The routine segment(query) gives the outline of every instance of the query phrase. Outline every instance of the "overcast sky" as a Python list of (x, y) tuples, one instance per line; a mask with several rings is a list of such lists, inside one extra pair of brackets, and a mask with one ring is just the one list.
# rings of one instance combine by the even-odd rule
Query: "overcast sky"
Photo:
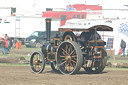
[(65, 8), (67, 4), (73, 4), (80, 3), (85, 4), (86, 1), (86, 4), (98, 5), (98, 4), (102, 6), (104, 10), (105, 9), (116, 9), (127, 8), (122, 5), (126, 5), (128, 4), (128, 0), (0, 0), (0, 7), (16, 7), (17, 9), (24, 10), (38, 10), (36, 11), (41, 10), (45, 10), (47, 8)]

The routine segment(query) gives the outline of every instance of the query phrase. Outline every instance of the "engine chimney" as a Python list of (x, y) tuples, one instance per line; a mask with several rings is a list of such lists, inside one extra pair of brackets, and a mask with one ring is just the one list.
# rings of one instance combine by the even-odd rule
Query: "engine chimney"
[(50, 41), (51, 29), (51, 19), (47, 18), (45, 19), (46, 23), (46, 29), (47, 41)]

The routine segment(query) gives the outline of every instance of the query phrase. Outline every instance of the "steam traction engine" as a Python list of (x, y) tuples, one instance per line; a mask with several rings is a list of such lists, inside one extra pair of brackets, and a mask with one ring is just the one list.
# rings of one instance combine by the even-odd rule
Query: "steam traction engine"
[[(48, 18), (46, 20), (46, 24), (47, 42), (42, 47), (41, 52), (34, 52), (31, 56), (30, 60), (30, 64), (32, 71), (36, 73), (40, 73), (44, 70), (46, 61), (50, 61), (51, 63), (51, 68), (56, 72), (60, 72), (63, 74), (73, 74), (77, 73), (80, 69), (81, 67), (85, 69), (86, 72), (91, 73), (98, 73), (102, 72), (105, 67), (107, 60), (107, 54), (105, 49), (104, 46), (106, 43), (102, 40), (101, 39), (100, 35), (96, 32), (99, 31), (111, 31), (113, 30), (111, 27), (103, 25), (99, 25), (88, 28), (79, 28), (61, 27), (59, 28), (59, 32), (55, 38), (54, 37), (54, 42), (51, 42), (50, 40), (51, 24), (51, 20), (52, 19)], [(82, 31), (81, 32), (80, 36), (78, 36), (73, 33), (74, 31), (78, 32)], [(59, 36), (61, 32), (65, 32), (64, 33), (61, 38), (61, 36)]]

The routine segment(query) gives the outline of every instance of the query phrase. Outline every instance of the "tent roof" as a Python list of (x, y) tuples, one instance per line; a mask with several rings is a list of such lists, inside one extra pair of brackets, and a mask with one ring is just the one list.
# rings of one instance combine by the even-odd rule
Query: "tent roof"
[(65, 25), (60, 27), (59, 29), (64, 31), (65, 30), (78, 31), (91, 30), (104, 31), (113, 31), (113, 28), (108, 24), (110, 23), (105, 23), (105, 20), (92, 20), (78, 19), (70, 19), (72, 20), (67, 20), (66, 24)]

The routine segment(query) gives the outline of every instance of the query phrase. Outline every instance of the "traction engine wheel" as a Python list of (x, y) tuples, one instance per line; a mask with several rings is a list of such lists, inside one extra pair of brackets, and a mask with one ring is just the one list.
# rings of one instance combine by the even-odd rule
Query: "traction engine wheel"
[(86, 67), (86, 69), (84, 66), (85, 71), (87, 71), (89, 73), (101, 73), (104, 69), (106, 65), (107, 61), (107, 53), (104, 47), (102, 50), (102, 59), (101, 66), (95, 67), (94, 68), (90, 67)]
[(40, 52), (34, 52), (31, 56), (30, 60), (30, 64), (31, 68), (34, 73), (40, 73), (44, 70), (45, 66), (45, 60), (44, 55)]
[(73, 41), (77, 41), (75, 36), (73, 32), (65, 32), (63, 35), (62, 40), (64, 41), (68, 40)]
[(76, 42), (72, 41), (66, 41), (62, 43), (61, 44), (58, 48), (57, 53), (57, 64), (59, 71), (63, 74), (72, 74), (77, 73), (80, 69), (82, 65), (83, 61), (82, 51), (81, 50), (79, 46)]
[(59, 72), (59, 70), (57, 66), (56, 61), (52, 61), (54, 62), (51, 62), (51, 67), (54, 72)]

